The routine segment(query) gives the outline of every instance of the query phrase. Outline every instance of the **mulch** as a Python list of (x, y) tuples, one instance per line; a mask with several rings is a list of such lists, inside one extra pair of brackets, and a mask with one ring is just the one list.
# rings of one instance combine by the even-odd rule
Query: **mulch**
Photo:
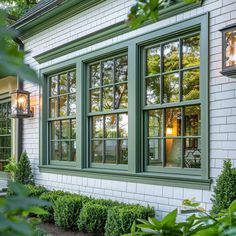
[(52, 224), (43, 223), (38, 226), (46, 232), (46, 233), (51, 234), (54, 236), (93, 236), (93, 234), (88, 234), (81, 232), (66, 231)]

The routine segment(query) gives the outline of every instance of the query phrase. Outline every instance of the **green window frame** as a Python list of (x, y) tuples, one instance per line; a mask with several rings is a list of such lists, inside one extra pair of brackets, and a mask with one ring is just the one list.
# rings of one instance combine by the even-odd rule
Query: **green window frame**
[(0, 171), (4, 171), (4, 168), (8, 161), (11, 156), (12, 152), (12, 144), (11, 146), (12, 140), (11, 142), (12, 136), (11, 132), (12, 133), (11, 129), (12, 125), (11, 114), (11, 101), (9, 100), (2, 100), (4, 101), (0, 101)]
[[(208, 151), (209, 147), (208, 140), (208, 30), (208, 14), (204, 14), (194, 18), (180, 22), (158, 30), (136, 37), (127, 40), (66, 61), (41, 70), (42, 78), (41, 94), (42, 102), (41, 136), (48, 138), (48, 132), (44, 124), (48, 122), (46, 114), (48, 114), (47, 95), (45, 97), (45, 91), (47, 91), (47, 80), (48, 76), (69, 68), (76, 68), (76, 76), (77, 80), (76, 89), (76, 121), (79, 125), (76, 128), (76, 155), (77, 159), (71, 166), (61, 162), (51, 163), (48, 157), (48, 144), (45, 139), (41, 141), (40, 156), (40, 170), (49, 173), (60, 173), (96, 178), (101, 178), (143, 183), (159, 184), (167, 186), (174, 186), (206, 189), (210, 188)], [(190, 67), (196, 70), (200, 67), (200, 94), (198, 98), (190, 100), (179, 100), (172, 103), (145, 104), (145, 83), (144, 66), (145, 50), (150, 47), (171, 42), (177, 40), (182, 44), (183, 39), (200, 33), (200, 53), (201, 57), (200, 64)], [(170, 167), (163, 164), (160, 166), (153, 166), (147, 165), (146, 159), (147, 145), (147, 140), (150, 138), (147, 134), (147, 128), (148, 112), (155, 110), (163, 110), (162, 118), (165, 122), (165, 114), (171, 109), (180, 107), (181, 115), (184, 115), (189, 106), (198, 106), (202, 106), (200, 114), (194, 114), (191, 118), (197, 119), (201, 116), (201, 135), (197, 134), (197, 129), (188, 128), (188, 132), (193, 132), (193, 134), (183, 135), (185, 131), (183, 124), (179, 130), (179, 136), (176, 137), (181, 139), (190, 138), (198, 138), (201, 136), (201, 142), (197, 143), (196, 141), (187, 143), (191, 147), (201, 146), (201, 168), (183, 168), (183, 159), (181, 163), (181, 168)], [(128, 109), (114, 110), (108, 111), (98, 110), (91, 113), (89, 104), (90, 98), (89, 91), (91, 90), (89, 82), (89, 67), (95, 63), (101, 62), (110, 58), (113, 59), (123, 54), (128, 55)], [(91, 123), (92, 117), (100, 116), (104, 118), (105, 115), (128, 112), (128, 164), (124, 165), (116, 163), (112, 164), (104, 163), (91, 163), (91, 156), (90, 143), (92, 135)], [(182, 75), (187, 68), (178, 67), (174, 72), (178, 71), (180, 75), (180, 81), (184, 80)], [(164, 130), (162, 128), (162, 136), (163, 140), (166, 138)], [(189, 123), (189, 117), (186, 116), (185, 125)], [(160, 76), (164, 77), (165, 73), (161, 72)], [(160, 97), (160, 101), (163, 100), (163, 93)], [(100, 137), (103, 142), (106, 137)], [(103, 86), (98, 86), (101, 91)], [(111, 86), (115, 86), (114, 80)], [(182, 89), (178, 94), (182, 94)], [(180, 146), (183, 147), (183, 141)], [(161, 151), (163, 156), (163, 148)]]
[(67, 164), (73, 164), (76, 160), (76, 73), (74, 68), (70, 70), (64, 71), (48, 76), (47, 80), (48, 84), (48, 125), (48, 129), (49, 145), (48, 152), (49, 160), (51, 164), (56, 164), (59, 162), (63, 162)]
[(112, 168), (113, 165), (119, 165), (119, 168), (125, 168), (128, 163), (128, 58), (127, 54), (121, 54), (88, 64), (87, 67), (88, 72), (87, 79), (88, 82), (87, 87), (87, 91), (89, 99), (88, 117), (89, 121), (89, 163), (91, 167), (101, 167)]

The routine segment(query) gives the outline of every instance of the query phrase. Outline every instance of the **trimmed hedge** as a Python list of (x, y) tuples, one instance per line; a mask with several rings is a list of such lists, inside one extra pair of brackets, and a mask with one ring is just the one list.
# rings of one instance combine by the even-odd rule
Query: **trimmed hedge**
[(30, 185), (26, 185), (26, 187), (29, 191), (29, 195), (30, 197), (34, 197), (39, 198), (43, 193), (48, 192), (50, 191), (45, 188), (46, 187), (40, 186)]
[(154, 209), (150, 207), (146, 207), (139, 205), (125, 205), (121, 206), (116, 206), (108, 210), (107, 223), (106, 221), (105, 230), (105, 236), (119, 236), (126, 233), (129, 233), (133, 223), (136, 219), (148, 219), (148, 217), (153, 217), (155, 214)]
[(48, 213), (47, 215), (43, 215), (39, 217), (43, 220), (42, 221), (50, 223), (54, 223), (54, 205), (56, 201), (60, 196), (71, 195), (70, 193), (66, 193), (62, 191), (58, 190), (54, 190), (52, 191), (46, 192), (42, 194), (38, 199), (46, 201), (52, 204), (51, 206), (45, 206), (44, 208)]
[(54, 216), (55, 224), (60, 227), (64, 229), (69, 229), (76, 230), (77, 228), (77, 222), (79, 218), (80, 212), (83, 206), (90, 198), (84, 196), (76, 195), (69, 195), (65, 196), (62, 196), (57, 199), (54, 206)]
[(94, 199), (85, 204), (82, 209), (80, 215), (78, 223), (78, 228), (80, 231), (87, 232), (96, 233), (96, 235), (104, 235), (105, 231), (105, 227), (107, 218), (108, 209), (111, 207), (121, 205), (119, 202), (110, 200), (100, 199)]
[(104, 235), (105, 231), (105, 227), (107, 218), (107, 215), (109, 207), (107, 206), (97, 204), (93, 204), (87, 203), (89, 204), (85, 204), (81, 211), (80, 216), (78, 223), (78, 228), (80, 231), (92, 233), (96, 233), (97, 236), (102, 235)]

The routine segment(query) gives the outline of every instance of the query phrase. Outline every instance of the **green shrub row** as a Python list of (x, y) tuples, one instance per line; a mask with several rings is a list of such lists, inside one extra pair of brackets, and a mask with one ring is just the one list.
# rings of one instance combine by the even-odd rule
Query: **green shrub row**
[(44, 187), (38, 186), (26, 185), (30, 192), (30, 196), (38, 197), (42, 200), (47, 201), (52, 204), (43, 208), (48, 211), (47, 215), (40, 216), (44, 222), (53, 223), (66, 230), (69, 229), (92, 233), (97, 236), (101, 235), (110, 236), (119, 236), (122, 234), (129, 232), (130, 228), (135, 220), (139, 218), (147, 219), (154, 216), (154, 209), (150, 207), (146, 207), (139, 205), (130, 205), (111, 200), (88, 198), (90, 197), (55, 190), (51, 191), (46, 190)]

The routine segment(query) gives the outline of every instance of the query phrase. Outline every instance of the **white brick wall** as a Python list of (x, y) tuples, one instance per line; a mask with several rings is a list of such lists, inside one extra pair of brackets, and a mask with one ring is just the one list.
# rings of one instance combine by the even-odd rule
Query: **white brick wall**
[[(206, 0), (203, 6), (185, 13), (172, 17), (125, 34), (105, 41), (44, 63), (40, 65), (31, 57), (36, 55), (100, 29), (121, 21), (125, 19), (131, 5), (133, 1), (125, 0), (108, 0), (103, 3), (73, 17), (30, 38), (25, 41), (25, 46), (31, 53), (26, 56), (26, 62), (36, 69), (43, 68), (86, 53), (120, 41), (158, 29), (174, 23), (210, 11), (210, 40), (209, 44), (210, 50), (210, 59), (209, 63), (210, 75), (209, 79), (210, 89), (210, 175), (213, 179), (218, 176), (222, 168), (223, 160), (229, 158), (234, 160), (234, 164), (236, 167), (236, 80), (224, 77), (220, 74), (221, 68), (221, 45), (222, 45), (220, 29), (225, 26), (236, 22), (236, 5), (235, 0)], [(37, 165), (39, 161), (39, 90), (37, 86), (29, 83), (25, 83), (25, 89), (31, 91), (33, 96), (36, 112), (35, 117), (24, 121), (24, 133), (22, 142), (25, 150), (28, 152), (33, 164), (37, 183), (42, 184), (50, 188), (56, 188), (81, 193), (99, 198), (107, 198), (127, 202), (135, 202), (143, 204), (150, 204), (156, 208), (158, 216), (162, 218), (168, 211), (181, 206), (182, 199), (195, 197), (198, 202), (201, 202), (203, 207), (209, 210), (211, 206), (211, 192), (203, 190), (187, 189), (171, 187), (105, 180), (93, 179), (55, 174), (39, 173)]]

